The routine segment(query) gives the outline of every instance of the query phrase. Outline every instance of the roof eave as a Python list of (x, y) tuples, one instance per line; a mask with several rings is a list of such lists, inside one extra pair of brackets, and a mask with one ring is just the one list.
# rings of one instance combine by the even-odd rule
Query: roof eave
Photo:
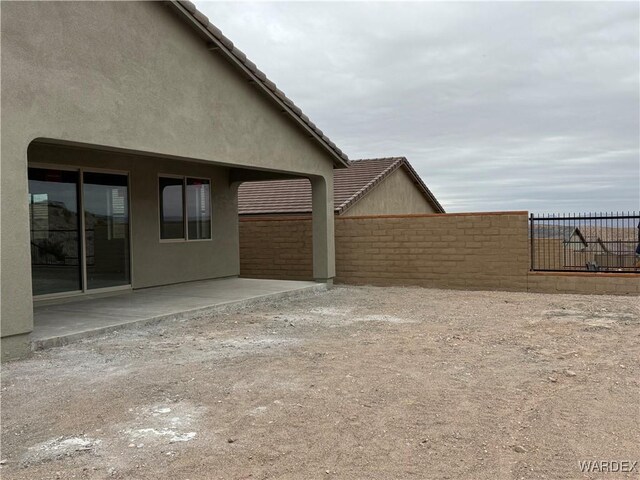
[[(302, 112), (290, 99), (288, 104), (282, 97), (286, 98), (282, 92), (278, 90), (274, 83), (269, 81), (266, 77), (262, 79), (255, 73), (259, 71), (246, 57), (243, 53), (233, 47), (233, 43), (224, 37), (218, 38), (201, 23), (194, 15), (200, 13), (191, 2), (186, 2), (182, 0), (171, 0), (167, 3), (175, 8), (187, 21), (211, 42), (211, 47), (224, 54), (227, 59), (238, 68), (266, 94), (275, 102), (300, 126), (332, 156), (334, 167), (339, 168), (345, 168), (349, 167), (348, 157), (333, 144), (312, 122), (303, 120), (303, 116), (307, 118)], [(247, 66), (248, 61), (256, 69), (253, 70)], [(237, 55), (231, 52), (237, 50)], [(240, 57), (245, 57), (243, 61)]]

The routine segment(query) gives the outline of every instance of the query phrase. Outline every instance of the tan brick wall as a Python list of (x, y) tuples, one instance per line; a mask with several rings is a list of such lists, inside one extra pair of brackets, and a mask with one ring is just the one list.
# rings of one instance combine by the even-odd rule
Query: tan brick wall
[(313, 275), (312, 254), (312, 226), (310, 218), (298, 217), (284, 220), (276, 218), (266, 219), (240, 219), (240, 272), (242, 277), (283, 279), (296, 280), (311, 280)]
[(586, 273), (582, 273), (530, 272), (528, 276), (528, 291), (539, 293), (558, 293), (591, 294), (632, 295), (640, 295), (640, 275), (628, 274)]
[(527, 222), (526, 213), (466, 214), (392, 216), (343, 218), (336, 219), (336, 282), (355, 284), (390, 285), (414, 285), (440, 288), (526, 290), (526, 274), (528, 269)]
[[(607, 274), (529, 272), (529, 251), (527, 212), (499, 212), (495, 213), (428, 215), (338, 217), (335, 224), (336, 252), (336, 283), (378, 285), (409, 285), (437, 288), (526, 291), (549, 293), (606, 294), (640, 294), (640, 276)], [(242, 218), (240, 222), (240, 253), (241, 275), (245, 277), (307, 280), (312, 279), (312, 261), (311, 218), (273, 217), (269, 218)]]

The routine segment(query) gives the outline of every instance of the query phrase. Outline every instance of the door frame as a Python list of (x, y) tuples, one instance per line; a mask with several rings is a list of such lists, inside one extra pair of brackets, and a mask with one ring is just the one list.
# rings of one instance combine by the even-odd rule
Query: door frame
[[(27, 168), (51, 169), (78, 172), (79, 178), (77, 185), (78, 191), (78, 204), (80, 247), (81, 289), (71, 291), (37, 295), (31, 295), (35, 302), (70, 297), (90, 295), (128, 290), (132, 290), (133, 264), (132, 257), (133, 253), (132, 244), (131, 185), (129, 170), (124, 170), (101, 168), (87, 167), (65, 164), (33, 162), (28, 162)], [(87, 288), (86, 234), (85, 229), (84, 192), (84, 172), (123, 175), (127, 177), (127, 198), (129, 257), (129, 284), (91, 289)]]

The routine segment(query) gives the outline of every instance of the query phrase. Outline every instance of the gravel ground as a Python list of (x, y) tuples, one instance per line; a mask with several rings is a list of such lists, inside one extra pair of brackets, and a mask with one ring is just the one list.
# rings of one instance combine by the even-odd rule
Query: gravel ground
[(640, 478), (640, 463), (632, 473), (581, 473), (579, 460), (640, 461), (640, 306), (637, 297), (583, 296), (493, 292), (469, 292), (408, 288), (339, 287), (328, 292), (245, 310), (116, 333), (35, 354), (31, 359), (2, 366), (2, 444), (0, 476), (4, 479), (94, 478), (99, 479), (311, 479), (315, 478), (376, 479), (423, 478), (439, 479)]

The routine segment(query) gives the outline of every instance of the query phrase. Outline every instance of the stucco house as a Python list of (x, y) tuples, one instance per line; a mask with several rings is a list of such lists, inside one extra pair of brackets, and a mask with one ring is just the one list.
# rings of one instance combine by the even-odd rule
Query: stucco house
[(1, 2), (2, 79), (1, 278), (1, 327), (3, 359), (17, 357), (28, 353), (34, 301), (72, 295), (83, 295), (239, 275), (237, 189), (242, 182), (302, 177), (310, 182), (313, 217), (313, 277), (320, 282), (331, 282), (334, 275), (333, 169), (347, 167), (348, 157), (189, 1), (159, 2)]
[[(334, 215), (344, 217), (351, 216), (374, 215), (445, 213), (444, 209), (405, 157), (388, 157), (383, 158), (352, 160), (347, 169), (334, 170)], [(239, 214), (243, 217), (299, 215), (311, 214), (312, 208), (310, 183), (304, 179), (297, 180), (252, 182), (241, 185), (238, 192), (238, 202)]]

